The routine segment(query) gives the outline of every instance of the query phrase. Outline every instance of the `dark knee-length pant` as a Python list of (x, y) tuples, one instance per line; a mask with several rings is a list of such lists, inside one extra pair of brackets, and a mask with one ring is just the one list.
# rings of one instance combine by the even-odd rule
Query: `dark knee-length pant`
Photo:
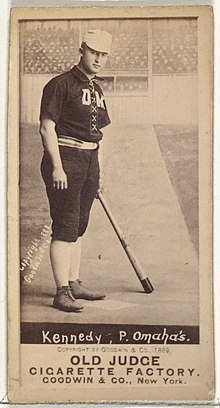
[(98, 149), (94, 150), (88, 150), (59, 146), (64, 171), (67, 176), (68, 188), (62, 190), (53, 187), (52, 174), (53, 168), (49, 157), (47, 153), (44, 154), (41, 164), (41, 172), (45, 184), (50, 207), (50, 213), (52, 220), (52, 239), (70, 242), (74, 242), (85, 233), (88, 223), (90, 210), (98, 189), (99, 183), (99, 174)]

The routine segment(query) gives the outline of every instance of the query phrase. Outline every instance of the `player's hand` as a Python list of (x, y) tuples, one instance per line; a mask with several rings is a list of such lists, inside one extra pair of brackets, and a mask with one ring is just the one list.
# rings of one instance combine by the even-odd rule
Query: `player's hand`
[(100, 179), (99, 186), (98, 191), (97, 192), (96, 197), (97, 199), (99, 194), (103, 194), (104, 190), (104, 185), (102, 181)]
[(59, 189), (64, 190), (62, 189), (67, 189), (68, 187), (67, 177), (65, 172), (64, 172), (63, 168), (55, 168), (53, 171), (52, 176), (53, 184), (53, 188)]

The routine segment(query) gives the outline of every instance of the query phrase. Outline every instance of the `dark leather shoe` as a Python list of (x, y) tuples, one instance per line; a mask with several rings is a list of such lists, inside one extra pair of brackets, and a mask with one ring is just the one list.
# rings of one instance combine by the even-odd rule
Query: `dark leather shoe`
[(83, 309), (83, 307), (81, 303), (76, 300), (73, 296), (69, 286), (61, 286), (63, 287), (57, 289), (57, 292), (54, 298), (53, 305), (56, 308), (62, 311), (69, 312), (78, 312)]
[(105, 297), (105, 295), (99, 292), (98, 292), (88, 289), (81, 284), (83, 283), (79, 280), (75, 280), (77, 281), (70, 281), (69, 283), (72, 294), (75, 299), (94, 300), (103, 300)]

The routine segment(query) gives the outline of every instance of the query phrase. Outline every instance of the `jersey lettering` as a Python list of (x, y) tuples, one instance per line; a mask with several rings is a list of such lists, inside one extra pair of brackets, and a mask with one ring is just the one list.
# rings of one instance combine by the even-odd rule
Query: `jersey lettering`
[(90, 105), (91, 103), (91, 97), (90, 90), (88, 89), (82, 89), (83, 94), (82, 99), (82, 104), (85, 105)]
[(98, 95), (100, 94), (96, 91), (95, 90), (96, 102), (98, 107), (105, 109), (104, 100), (104, 96), (102, 95)]
[[(82, 97), (82, 104), (85, 105), (91, 105), (91, 94), (89, 89), (82, 89), (83, 94)], [(96, 104), (99, 108), (105, 109), (104, 98), (104, 96), (99, 94), (96, 90), (95, 92)]]

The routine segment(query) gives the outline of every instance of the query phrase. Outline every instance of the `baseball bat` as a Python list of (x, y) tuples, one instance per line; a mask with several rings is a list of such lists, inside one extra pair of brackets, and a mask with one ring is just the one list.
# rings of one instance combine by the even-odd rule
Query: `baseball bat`
[(139, 280), (143, 287), (145, 292), (149, 294), (149, 293), (153, 292), (154, 289), (149, 279), (145, 274), (142, 267), (135, 256), (131, 248), (127, 242), (126, 241), (123, 235), (121, 230), (114, 217), (102, 194), (103, 193), (98, 193), (97, 196), (115, 232), (118, 237), (121, 244), (124, 250), (127, 255), (130, 262)]

